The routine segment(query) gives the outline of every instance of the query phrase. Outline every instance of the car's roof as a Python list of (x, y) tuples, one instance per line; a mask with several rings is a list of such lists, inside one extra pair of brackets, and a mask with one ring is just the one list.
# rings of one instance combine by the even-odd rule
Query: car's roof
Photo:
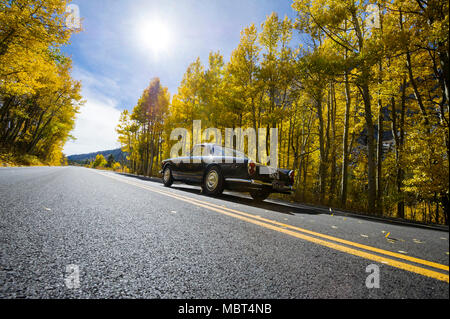
[(225, 147), (221, 145), (213, 143), (198, 143), (200, 144), (196, 144), (192, 147), (199, 146), (209, 146), (210, 148), (214, 146), (214, 147), (218, 147), (222, 149), (229, 149), (235, 152), (238, 152), (243, 154), (245, 158), (246, 157), (248, 156), (243, 152), (238, 151), (232, 148)]
[(195, 144), (194, 147), (197, 146), (217, 146), (222, 147), (221, 145), (213, 143), (202, 143), (198, 144)]

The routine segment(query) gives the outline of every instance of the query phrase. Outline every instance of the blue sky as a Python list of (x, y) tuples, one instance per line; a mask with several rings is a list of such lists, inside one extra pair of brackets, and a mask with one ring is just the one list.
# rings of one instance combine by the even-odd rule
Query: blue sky
[[(253, 23), (259, 28), (261, 24), (271, 12), (276, 12), (282, 17), (287, 16), (295, 20), (295, 12), (291, 9), (292, 0), (163, 0), (73, 0), (71, 4), (76, 4), (79, 8), (82, 21), (83, 31), (73, 36), (70, 45), (62, 50), (73, 59), (73, 77), (83, 83), (83, 96), (86, 102), (77, 118), (76, 127), (72, 133), (78, 140), (66, 143), (64, 152), (68, 155), (115, 148), (119, 147), (115, 130), (120, 113), (124, 109), (132, 109), (143, 91), (153, 77), (159, 77), (163, 85), (168, 87), (171, 95), (175, 94), (185, 71), (189, 64), (199, 57), (205, 65), (210, 51), (220, 51), (227, 62), (232, 51), (239, 44), (240, 30)], [(155, 52), (151, 45), (151, 31), (146, 31), (154, 21), (163, 26), (169, 40), (160, 51)]]

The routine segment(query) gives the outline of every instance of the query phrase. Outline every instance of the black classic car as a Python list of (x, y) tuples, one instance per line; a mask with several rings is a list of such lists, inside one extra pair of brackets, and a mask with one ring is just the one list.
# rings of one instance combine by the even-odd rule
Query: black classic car
[(192, 185), (200, 185), (202, 188), (202, 192), (208, 195), (218, 195), (225, 189), (245, 192), (249, 192), (253, 199), (259, 201), (263, 201), (272, 193), (284, 193), (288, 194), (293, 190), (294, 174), (294, 170), (276, 169), (255, 163), (242, 153), (216, 144), (198, 144), (194, 146), (189, 156), (173, 158), (162, 161), (160, 174), (162, 174), (164, 186), (169, 187), (176, 181)]

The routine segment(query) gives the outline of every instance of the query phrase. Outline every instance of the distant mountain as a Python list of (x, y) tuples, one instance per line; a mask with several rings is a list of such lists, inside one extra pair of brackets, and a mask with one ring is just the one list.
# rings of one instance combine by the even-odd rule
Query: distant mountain
[(106, 159), (111, 153), (113, 156), (115, 161), (118, 162), (126, 163), (127, 161), (126, 157), (128, 153), (122, 151), (121, 148), (117, 148), (119, 149), (108, 150), (95, 152), (92, 153), (82, 154), (71, 155), (67, 157), (70, 164), (70, 162), (81, 164), (85, 164), (84, 163), (95, 160), (96, 156), (99, 154), (103, 155)]

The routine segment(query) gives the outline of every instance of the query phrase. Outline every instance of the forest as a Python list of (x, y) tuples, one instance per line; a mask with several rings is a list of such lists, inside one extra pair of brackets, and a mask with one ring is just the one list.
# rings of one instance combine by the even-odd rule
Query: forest
[(67, 27), (66, 1), (54, 0), (16, 0), (14, 1), (0, 1), (0, 160), (7, 163), (27, 165), (60, 165), (66, 161), (62, 151), (65, 143), (71, 137), (70, 133), (74, 127), (76, 114), (83, 102), (81, 95), (81, 83), (71, 78), (72, 60), (61, 52), (61, 47), (68, 44), (71, 35), (79, 30)]
[(398, 0), (386, 1), (296, 0), (291, 4), (296, 16), (295, 20), (272, 13), (259, 26), (251, 21), (241, 32), (240, 41), (227, 61), (220, 52), (210, 52), (208, 61), (195, 60), (189, 65), (175, 94), (171, 96), (158, 78), (153, 78), (133, 109), (123, 111), (117, 130), (124, 151), (129, 153), (130, 171), (149, 176), (158, 174), (160, 160), (168, 157), (174, 141), (170, 140), (170, 132), (177, 127), (192, 129), (193, 120), (202, 120), (202, 127), (229, 128), (278, 128), (278, 167), (294, 169), (296, 174), (295, 191), (289, 200), (357, 211), (371, 215), (393, 217), (429, 223), (448, 224), (449, 198), (449, 40), (448, 0)]

